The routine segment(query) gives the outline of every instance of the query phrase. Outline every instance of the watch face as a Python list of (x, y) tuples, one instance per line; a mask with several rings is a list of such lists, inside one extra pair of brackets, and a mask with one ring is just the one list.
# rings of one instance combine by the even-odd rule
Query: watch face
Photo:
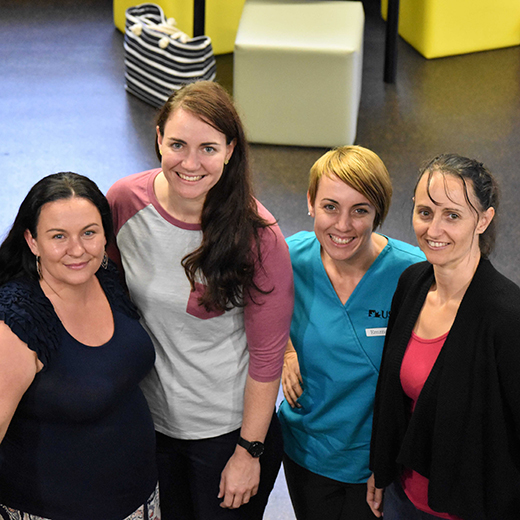
[(264, 444), (260, 442), (256, 441), (252, 442), (248, 450), (248, 451), (251, 455), (252, 456), (256, 458), (260, 457), (263, 454), (264, 450)]

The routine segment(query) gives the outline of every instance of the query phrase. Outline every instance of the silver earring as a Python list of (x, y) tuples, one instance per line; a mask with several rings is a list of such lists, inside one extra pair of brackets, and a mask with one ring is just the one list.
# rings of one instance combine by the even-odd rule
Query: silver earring
[(40, 258), (39, 256), (35, 256), (36, 264), (36, 270), (38, 277), (40, 280), (42, 279), (42, 275), (40, 262)]
[(105, 250), (104, 255), (101, 263), (101, 267), (106, 270), (108, 267), (108, 256)]
[(311, 216), (311, 214), (309, 210), (308, 212), (308, 216)]

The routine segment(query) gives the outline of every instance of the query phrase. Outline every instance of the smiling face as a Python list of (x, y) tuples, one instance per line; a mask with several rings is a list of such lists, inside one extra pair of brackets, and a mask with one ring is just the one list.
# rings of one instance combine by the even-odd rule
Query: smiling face
[(363, 261), (372, 254), (372, 233), (376, 210), (366, 197), (336, 177), (331, 177), (324, 175), (319, 182), (314, 205), (308, 200), (309, 213), (314, 217), (314, 230), (322, 248), (322, 254), (334, 261), (342, 261), (353, 262), (358, 260)]
[(430, 263), (436, 266), (449, 267), (456, 267), (465, 262), (472, 264), (480, 258), (479, 235), (484, 232), (494, 216), (494, 211), (492, 207), (484, 212), (479, 211), (479, 205), (473, 191), (473, 185), (467, 181), (467, 190), (473, 209), (467, 201), (462, 180), (452, 175), (434, 172), (428, 185), (428, 173), (424, 174), (417, 185), (414, 200), (413, 224), (418, 243)]
[(66, 284), (76, 286), (90, 281), (100, 266), (103, 258), (106, 241), (101, 216), (96, 206), (87, 199), (76, 197), (46, 203), (42, 206), (36, 229), (38, 234), (35, 239), (27, 229), (24, 235), (28, 245), (34, 255), (40, 257), (42, 280), (55, 289)]
[(170, 191), (174, 196), (203, 203), (208, 192), (219, 180), (223, 172), (225, 162), (231, 157), (234, 147), (234, 142), (226, 144), (226, 136), (187, 110), (179, 108), (174, 111), (165, 124), (163, 135), (157, 130), (159, 148), (162, 156), (162, 169), (169, 186)]

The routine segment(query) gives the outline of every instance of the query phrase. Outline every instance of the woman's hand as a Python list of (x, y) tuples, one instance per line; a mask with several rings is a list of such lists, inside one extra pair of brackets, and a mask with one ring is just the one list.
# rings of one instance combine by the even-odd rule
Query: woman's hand
[(302, 407), (296, 400), (302, 395), (302, 381), (297, 354), (292, 344), (291, 340), (289, 340), (284, 356), (284, 362), (282, 376), (282, 385), (284, 396), (291, 407)]
[(221, 478), (218, 498), (222, 498), (221, 507), (233, 509), (238, 508), (244, 504), (248, 503), (251, 497), (257, 494), (260, 478), (260, 463), (258, 458), (254, 458), (243, 448), (238, 446), (226, 465), (221, 475)]
[(375, 486), (375, 481), (373, 473), (367, 481), (367, 502), (374, 515), (379, 518), (382, 517), (383, 509), (383, 489), (377, 488)]
[[(260, 462), (258, 458), (252, 457), (246, 449), (237, 445), (221, 474), (218, 498), (222, 498), (221, 507), (226, 508), (237, 508), (249, 502), (250, 498), (257, 493), (260, 480)], [(251, 442), (257, 441), (264, 442), (273, 414), (280, 385), (280, 378), (270, 382), (259, 382), (247, 375), (244, 397), (244, 413), (240, 435)]]

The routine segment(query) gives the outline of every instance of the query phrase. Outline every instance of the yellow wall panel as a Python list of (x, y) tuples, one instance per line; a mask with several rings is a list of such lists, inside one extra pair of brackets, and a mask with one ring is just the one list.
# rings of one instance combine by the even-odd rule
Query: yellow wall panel
[[(426, 58), (434, 58), (512, 46), (520, 44), (520, 0), (400, 0), (399, 34)], [(386, 18), (388, 0), (382, 0), (381, 7), (383, 17)]]

